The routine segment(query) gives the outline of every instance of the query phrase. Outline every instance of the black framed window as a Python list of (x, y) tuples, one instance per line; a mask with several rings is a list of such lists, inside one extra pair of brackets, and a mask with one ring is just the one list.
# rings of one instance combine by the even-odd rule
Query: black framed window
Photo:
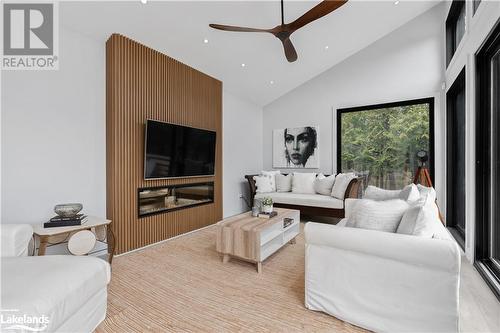
[(446, 45), (447, 65), (449, 64), (457, 48), (465, 33), (466, 25), (466, 10), (465, 1), (461, 0), (453, 0), (446, 22)]
[(478, 270), (488, 283), (500, 300), (500, 291), (498, 287), (500, 283), (500, 25), (498, 25), (478, 52), (476, 62), (477, 66), (476, 145), (476, 221), (475, 264)]
[(465, 67), (458, 76), (449, 90), (446, 95), (447, 99), (446, 110), (446, 185), (446, 213), (447, 226), (460, 245), (464, 248), (465, 240), (465, 215), (466, 197), (465, 174), (466, 158), (465, 154), (466, 134), (466, 92), (465, 88), (466, 80)]
[(413, 181), (414, 174), (418, 167), (418, 160), (415, 153), (423, 150), (427, 152), (429, 157), (428, 165), (431, 176), (433, 179), (434, 157), (434, 98), (421, 99), (343, 109), (337, 109), (337, 172), (343, 172), (354, 171), (366, 177), (366, 185), (373, 185), (388, 189), (400, 189)]

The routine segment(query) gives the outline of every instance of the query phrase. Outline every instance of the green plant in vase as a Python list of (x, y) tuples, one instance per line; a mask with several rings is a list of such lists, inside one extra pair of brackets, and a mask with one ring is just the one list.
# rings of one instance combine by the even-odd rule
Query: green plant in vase
[(265, 213), (271, 213), (273, 210), (273, 201), (271, 197), (264, 197), (261, 202), (264, 214)]

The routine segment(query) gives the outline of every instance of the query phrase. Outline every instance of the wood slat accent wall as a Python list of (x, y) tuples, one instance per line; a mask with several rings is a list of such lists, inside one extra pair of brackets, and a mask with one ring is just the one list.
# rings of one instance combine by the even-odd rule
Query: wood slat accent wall
[[(113, 34), (106, 43), (106, 137), (107, 217), (113, 221), (112, 228), (116, 238), (116, 253), (119, 254), (176, 236), (214, 223), (222, 218), (222, 86), (221, 82), (163, 54), (119, 34)], [(209, 177), (187, 178), (163, 180), (144, 180), (144, 132), (146, 119), (151, 119), (213, 130), (217, 132), (215, 176)], [(214, 181), (214, 203), (145, 217), (138, 218), (137, 189), (141, 187), (203, 182)]]

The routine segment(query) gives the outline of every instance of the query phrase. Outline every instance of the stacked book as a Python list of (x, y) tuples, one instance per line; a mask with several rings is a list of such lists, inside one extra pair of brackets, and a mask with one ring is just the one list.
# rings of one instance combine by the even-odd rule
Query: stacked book
[(56, 216), (50, 219), (49, 221), (44, 223), (44, 228), (56, 227), (71, 226), (80, 225), (86, 222), (87, 216), (88, 215), (81, 214), (77, 214), (77, 215), (70, 217), (68, 217)]
[(258, 217), (261, 218), (265, 218), (269, 219), (274, 217), (277, 216), (277, 211), (273, 211), (269, 213), (267, 213), (263, 212), (259, 213)]

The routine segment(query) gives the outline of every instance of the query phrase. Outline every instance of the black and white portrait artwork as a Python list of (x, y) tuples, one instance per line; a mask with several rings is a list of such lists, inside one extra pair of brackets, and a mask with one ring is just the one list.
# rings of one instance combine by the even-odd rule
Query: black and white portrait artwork
[(280, 129), (275, 129), (273, 132), (273, 168), (319, 168), (319, 150), (318, 146), (319, 132), (319, 128), (316, 126), (309, 126), (305, 127), (300, 127)]

